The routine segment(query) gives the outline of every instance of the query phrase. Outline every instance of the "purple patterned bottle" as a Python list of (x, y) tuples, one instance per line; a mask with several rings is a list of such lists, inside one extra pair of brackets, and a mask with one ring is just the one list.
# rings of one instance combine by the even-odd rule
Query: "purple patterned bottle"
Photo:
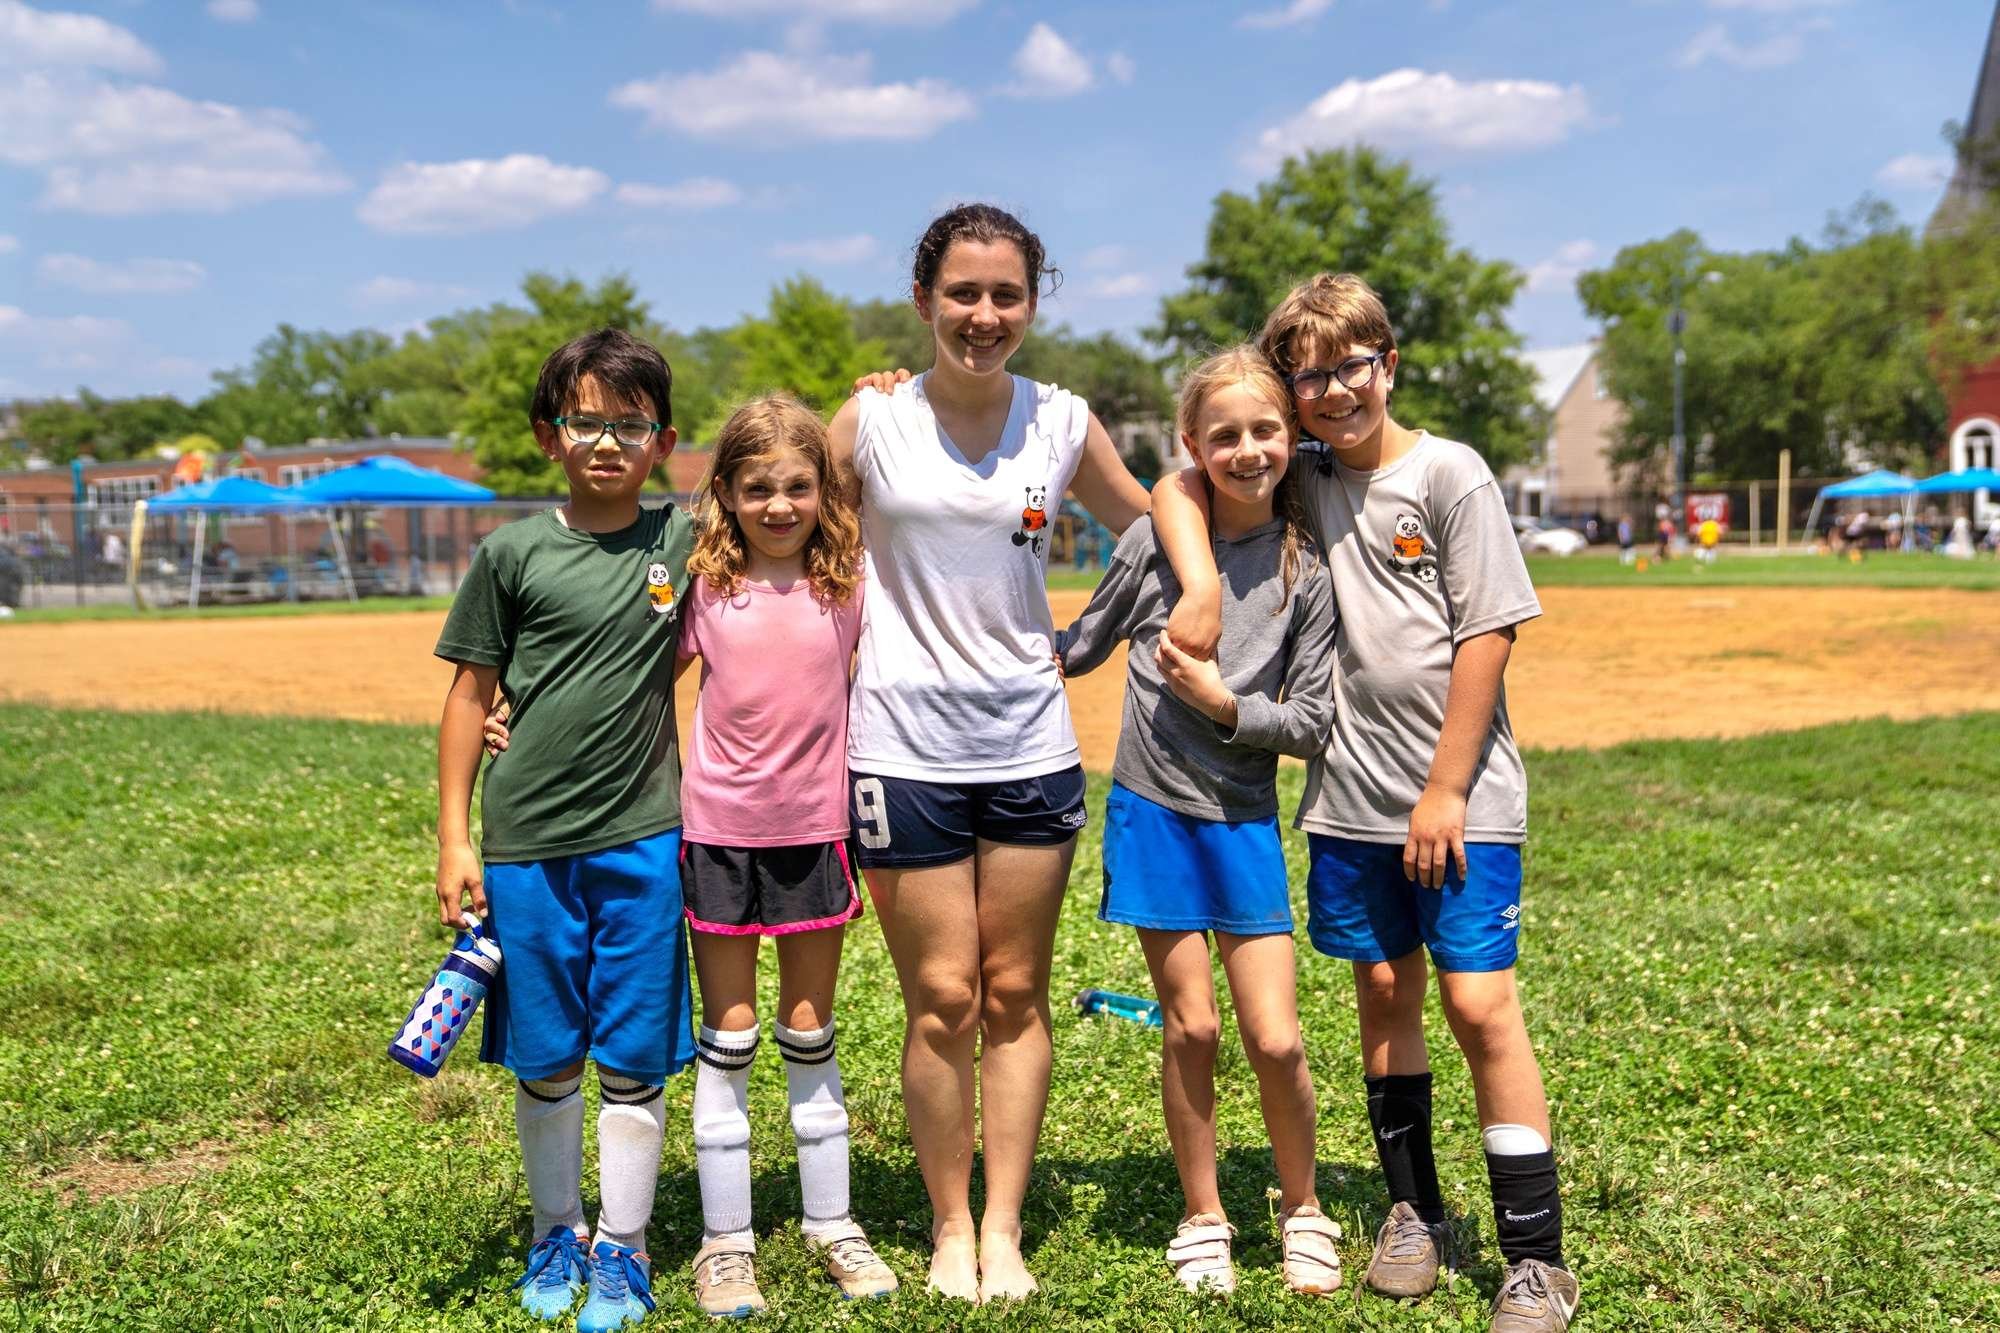
[(468, 912), (461, 917), (465, 925), (435, 977), (411, 1011), (388, 1051), (389, 1056), (424, 1078), (434, 1078), (470, 1022), (473, 1011), (484, 997), (501, 964), (499, 944), (486, 935), (480, 918)]

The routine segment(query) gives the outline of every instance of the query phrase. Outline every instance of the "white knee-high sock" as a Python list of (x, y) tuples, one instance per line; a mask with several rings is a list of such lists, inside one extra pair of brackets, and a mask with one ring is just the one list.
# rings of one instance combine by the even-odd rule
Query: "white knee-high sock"
[(809, 1235), (830, 1229), (849, 1220), (849, 1124), (837, 1059), (834, 1022), (830, 1019), (822, 1029), (798, 1030), (774, 1023), (776, 1039), (785, 1060), (791, 1120), (795, 1135), (803, 1202), (802, 1230)]
[(599, 1068), (601, 1107), (598, 1121), (601, 1203), (596, 1240), (645, 1252), (645, 1233), (653, 1205), (663, 1144), (665, 1112), (662, 1086)]
[(747, 1107), (748, 1076), (761, 1038), (759, 1025), (739, 1031), (721, 1031), (705, 1026), (700, 1027), (697, 1053), (699, 1061), (692, 1115), (706, 1240), (750, 1234), (751, 1214), (750, 1126)]
[(515, 1116), (524, 1170), (532, 1205), (534, 1238), (539, 1241), (557, 1226), (567, 1226), (580, 1236), (587, 1234), (580, 1194), (583, 1106), (580, 1075), (564, 1080), (533, 1080), (516, 1083)]

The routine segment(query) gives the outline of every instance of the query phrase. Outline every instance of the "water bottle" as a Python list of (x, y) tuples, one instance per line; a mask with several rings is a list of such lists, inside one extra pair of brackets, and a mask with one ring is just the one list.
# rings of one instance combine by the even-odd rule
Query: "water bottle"
[(497, 942), (487, 936), (480, 918), (469, 912), (462, 914), (463, 929), (429, 986), (414, 1006), (388, 1050), (389, 1056), (424, 1078), (434, 1078), (470, 1022), (474, 1010), (484, 998), (500, 967), (501, 951)]
[(1158, 1002), (1138, 997), (1092, 988), (1079, 992), (1075, 1002), (1076, 1008), (1083, 1015), (1099, 1013), (1156, 1028), (1163, 1027), (1163, 1016)]

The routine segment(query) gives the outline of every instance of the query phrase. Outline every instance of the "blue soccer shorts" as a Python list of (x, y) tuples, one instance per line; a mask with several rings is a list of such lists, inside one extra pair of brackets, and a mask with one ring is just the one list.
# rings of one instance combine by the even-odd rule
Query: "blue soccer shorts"
[(691, 987), (684, 936), (679, 854), (681, 838), (678, 828), (602, 850), (529, 862), (488, 863), (484, 869), (490, 928), (502, 949), (501, 973), (487, 1004), (481, 1059), (505, 1066), (522, 1080), (545, 1079), (589, 1056), (601, 1066), (655, 1084), (694, 1060)]
[(1442, 889), (1430, 889), (1405, 877), (1402, 860), (1403, 844), (1369, 842), (1309, 833), (1308, 935), (1318, 953), (1357, 962), (1382, 962), (1402, 958), (1424, 945), (1439, 970), (1469, 972), (1501, 971), (1514, 966), (1518, 952), (1522, 866), (1520, 845), (1487, 842), (1465, 843), (1469, 874), (1461, 878), (1453, 860)]

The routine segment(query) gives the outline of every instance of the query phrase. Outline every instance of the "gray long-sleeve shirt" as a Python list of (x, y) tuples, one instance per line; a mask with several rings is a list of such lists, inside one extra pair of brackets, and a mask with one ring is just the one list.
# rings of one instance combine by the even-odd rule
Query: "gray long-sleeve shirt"
[(1171, 694), (1156, 663), (1157, 644), (1181, 590), (1148, 518), (1139, 518), (1122, 537), (1108, 570), (1081, 617), (1055, 637), (1066, 675), (1081, 675), (1101, 664), (1121, 641), (1129, 640), (1128, 675), (1113, 779), (1146, 799), (1191, 816), (1234, 823), (1276, 815), (1276, 754), (1315, 758), (1324, 747), (1332, 719), (1331, 653), (1335, 614), (1327, 571), (1310, 547), (1286, 602), (1282, 578), (1283, 522), (1275, 520), (1235, 539), (1213, 538), (1222, 591), (1221, 638), (1216, 655), (1225, 685), (1237, 696), (1238, 726), (1230, 733)]

